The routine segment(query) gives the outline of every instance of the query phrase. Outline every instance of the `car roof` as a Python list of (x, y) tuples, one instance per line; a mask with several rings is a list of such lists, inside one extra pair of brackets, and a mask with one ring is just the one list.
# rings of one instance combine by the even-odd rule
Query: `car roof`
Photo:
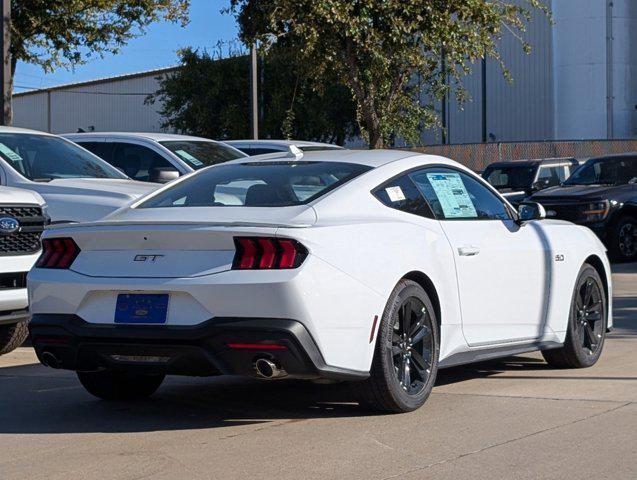
[(494, 162), (488, 165), (487, 168), (493, 166), (503, 167), (520, 166), (533, 166), (545, 164), (549, 164), (567, 162), (573, 163), (578, 161), (573, 157), (555, 157), (553, 158), (529, 159), (513, 160)]
[(413, 157), (431, 157), (432, 162), (440, 157), (404, 150), (355, 150), (341, 149), (338, 150), (313, 151), (295, 155), (288, 152), (283, 152), (271, 154), (259, 155), (233, 160), (219, 165), (255, 163), (299, 162), (338, 162), (365, 165), (375, 168), (395, 161)]
[(61, 136), (70, 139), (77, 140), (95, 138), (111, 137), (137, 139), (144, 139), (157, 142), (166, 141), (205, 141), (216, 142), (216, 141), (208, 138), (186, 135), (155, 132), (85, 132), (79, 133), (62, 134)]
[(253, 144), (266, 146), (269, 145), (287, 146), (308, 147), (312, 146), (319, 147), (328, 147), (336, 149), (340, 149), (344, 148), (330, 143), (307, 141), (297, 140), (287, 140), (265, 139), (237, 139), (235, 140), (227, 140), (224, 142), (231, 145), (236, 144)]
[(4, 126), (0, 126), (0, 133), (28, 134), (32, 134), (50, 136), (56, 136), (52, 134), (45, 132), (29, 129), (17, 127)]
[(601, 160), (637, 160), (637, 152), (627, 152), (629, 153), (615, 154), (605, 155), (592, 157), (587, 160), (596, 160), (594, 161)]

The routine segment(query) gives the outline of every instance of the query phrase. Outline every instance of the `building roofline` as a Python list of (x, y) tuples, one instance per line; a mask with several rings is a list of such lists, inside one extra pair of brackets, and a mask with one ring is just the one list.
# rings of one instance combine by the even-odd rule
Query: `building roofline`
[(12, 94), (15, 97), (20, 97), (56, 91), (62, 91), (73, 88), (109, 83), (153, 75), (159, 75), (169, 73), (173, 71), (178, 70), (181, 66), (172, 66), (157, 69), (138, 72), (116, 76), (99, 78), (86, 81), (63, 84), (51, 87), (41, 88)]

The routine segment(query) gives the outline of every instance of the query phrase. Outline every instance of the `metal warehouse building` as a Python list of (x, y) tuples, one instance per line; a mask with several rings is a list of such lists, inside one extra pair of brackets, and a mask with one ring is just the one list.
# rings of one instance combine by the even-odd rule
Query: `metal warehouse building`
[[(471, 75), (464, 82), (473, 100), (460, 108), (452, 97), (438, 103), (443, 128), (422, 133), (426, 144), (579, 139), (637, 138), (637, 0), (552, 0), (554, 26), (542, 14), (536, 13), (525, 38), (533, 47), (532, 55), (525, 55), (519, 43), (510, 36), (503, 38), (500, 50), (514, 80), (511, 84), (503, 78), (498, 64), (491, 60), (476, 64)], [(145, 97), (158, 89), (157, 77), (174, 71), (175, 67), (21, 93), (14, 95), (14, 125), (57, 133), (74, 132), (79, 129), (101, 131), (157, 131), (161, 129), (160, 105), (145, 105)]]

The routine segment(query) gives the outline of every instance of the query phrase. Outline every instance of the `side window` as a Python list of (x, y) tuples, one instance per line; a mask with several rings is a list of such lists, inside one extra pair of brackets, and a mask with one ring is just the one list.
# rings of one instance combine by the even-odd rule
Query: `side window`
[(113, 144), (101, 142), (78, 142), (78, 145), (88, 150), (99, 157), (108, 162), (111, 163), (112, 145)]
[(251, 156), (281, 152), (281, 150), (273, 149), (274, 148), (252, 147), (240, 147), (242, 148), (238, 148), (247, 155)]
[(559, 166), (555, 165), (553, 166), (540, 167), (538, 175), (538, 181), (542, 182), (546, 187), (556, 186), (563, 182), (566, 178), (565, 166)]
[(373, 191), (374, 196), (387, 206), (398, 210), (424, 217), (431, 218), (435, 218), (427, 203), (410, 178), (408, 174), (404, 174), (384, 184)]
[(444, 167), (436, 168), (432, 167), (411, 173), (410, 176), (419, 189), (427, 200), (431, 209), (438, 219), (445, 220), (510, 220), (511, 216), (505, 204), (490, 190), (475, 178), (463, 172)]
[(121, 170), (128, 176), (136, 180), (143, 181), (148, 181), (152, 170), (156, 168), (168, 168), (173, 170), (177, 170), (170, 162), (154, 151), (147, 147), (135, 144), (121, 143), (112, 143), (113, 147), (112, 158), (110, 163)]

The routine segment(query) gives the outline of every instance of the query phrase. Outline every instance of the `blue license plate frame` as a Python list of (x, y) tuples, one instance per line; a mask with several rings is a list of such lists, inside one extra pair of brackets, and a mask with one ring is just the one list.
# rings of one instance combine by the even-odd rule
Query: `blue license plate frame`
[(169, 298), (169, 294), (153, 293), (144, 294), (130, 293), (118, 294), (117, 299), (114, 320), (115, 324), (165, 324), (167, 320)]

